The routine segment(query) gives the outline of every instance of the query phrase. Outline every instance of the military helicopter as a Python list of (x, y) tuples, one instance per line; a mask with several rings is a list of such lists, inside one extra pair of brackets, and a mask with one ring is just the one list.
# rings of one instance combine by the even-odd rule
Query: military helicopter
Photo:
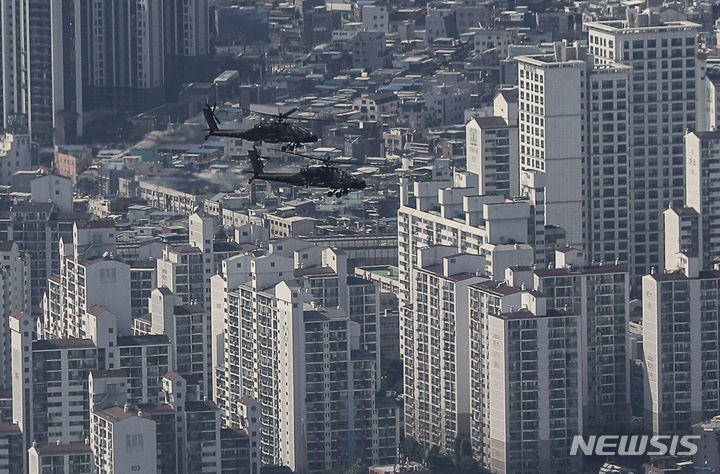
[(299, 109), (294, 108), (286, 112), (275, 114), (254, 113), (271, 117), (273, 120), (261, 122), (249, 129), (219, 129), (220, 122), (215, 113), (218, 104), (211, 106), (207, 104), (202, 110), (208, 126), (206, 130), (205, 141), (211, 136), (240, 138), (251, 142), (284, 143), (283, 150), (292, 150), (305, 143), (310, 143), (318, 141), (318, 137), (305, 128), (285, 121)]
[(258, 150), (254, 147), (247, 152), (253, 168), (252, 175), (249, 181), (250, 185), (255, 179), (287, 183), (295, 186), (314, 187), (323, 187), (330, 188), (326, 195), (340, 197), (346, 194), (351, 190), (357, 190), (367, 188), (364, 180), (345, 171), (331, 165), (332, 161), (330, 158), (323, 158), (295, 153), (290, 154), (320, 161), (325, 164), (302, 167), (297, 173), (266, 173)]

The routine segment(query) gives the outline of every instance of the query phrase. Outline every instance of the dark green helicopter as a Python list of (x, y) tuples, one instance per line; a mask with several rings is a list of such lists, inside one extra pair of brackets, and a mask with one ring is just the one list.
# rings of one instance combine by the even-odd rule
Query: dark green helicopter
[(292, 173), (272, 173), (265, 172), (261, 157), (257, 150), (254, 148), (248, 151), (248, 156), (253, 169), (249, 184), (256, 180), (262, 180), (286, 183), (295, 186), (330, 188), (326, 195), (340, 197), (346, 194), (351, 190), (358, 190), (366, 188), (366, 184), (364, 180), (335, 166), (330, 158), (323, 158), (295, 153), (290, 154), (324, 162), (320, 165), (313, 165), (302, 167), (299, 171)]
[(248, 129), (222, 129), (218, 127), (220, 122), (215, 113), (218, 104), (211, 106), (207, 104), (202, 110), (207, 126), (205, 140), (212, 136), (239, 138), (252, 142), (285, 143), (282, 150), (293, 150), (297, 147), (307, 143), (317, 142), (319, 138), (306, 128), (285, 121), (299, 109), (295, 108), (285, 112), (274, 114), (266, 114), (258, 112), (252, 112), (261, 115), (265, 115), (274, 118), (270, 120), (265, 120)]

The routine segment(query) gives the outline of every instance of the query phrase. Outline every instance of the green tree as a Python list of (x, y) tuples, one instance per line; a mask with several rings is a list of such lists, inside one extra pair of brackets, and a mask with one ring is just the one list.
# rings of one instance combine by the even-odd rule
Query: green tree
[(456, 466), (455, 468), (455, 463), (451, 457), (441, 454), (438, 446), (434, 446), (427, 452), (427, 465), (432, 469), (435, 474), (455, 474)]
[(367, 474), (370, 466), (363, 461), (359, 459), (358, 459), (353, 466), (352, 466), (347, 470), (347, 474)]
[(412, 461), (423, 462), (425, 457), (425, 451), (424, 447), (417, 442), (413, 437), (409, 436), (405, 436), (401, 441), (400, 448), (402, 455)]

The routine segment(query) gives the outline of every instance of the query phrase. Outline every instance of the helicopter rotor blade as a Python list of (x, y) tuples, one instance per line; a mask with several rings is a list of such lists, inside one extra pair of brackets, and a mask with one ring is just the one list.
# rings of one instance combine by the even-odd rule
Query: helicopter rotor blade
[(319, 161), (323, 162), (327, 164), (346, 165), (367, 165), (367, 163), (363, 161), (336, 161), (329, 157), (320, 157), (299, 153), (285, 150), (277, 149), (273, 148), (273, 150), (282, 152), (296, 156)]
[(273, 118), (279, 121), (283, 121), (287, 119), (297, 121), (310, 121), (330, 123), (341, 123), (343, 122), (332, 119), (309, 118), (307, 117), (289, 117), (300, 109), (294, 108), (287, 112), (283, 113), (272, 113), (262, 112), (250, 109), (244, 108), (244, 110), (252, 114)]
[(282, 120), (283, 119), (288, 118), (293, 114), (298, 111), (298, 108), (293, 108), (288, 111), (283, 113), (278, 113), (278, 117)]
[(314, 156), (306, 154), (299, 153), (292, 151), (273, 148), (272, 150), (277, 151), (296, 156), (319, 161), (326, 162), (326, 163), (331, 161), (331, 158), (327, 157), (322, 157)]

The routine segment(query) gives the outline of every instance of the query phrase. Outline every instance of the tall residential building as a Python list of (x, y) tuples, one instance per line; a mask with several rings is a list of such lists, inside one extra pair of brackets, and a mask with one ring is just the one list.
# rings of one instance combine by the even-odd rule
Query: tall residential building
[(174, 83), (181, 67), (190, 65), (188, 61), (209, 54), (209, 0), (125, 0), (121, 2), (109, 0), (81, 4), (72, 0), (52, 1), (52, 16), (48, 15), (52, 37), (53, 50), (52, 67), (52, 109), (55, 119), (56, 142), (71, 143), (84, 134), (88, 111), (100, 108), (113, 107), (137, 109), (164, 101), (166, 82)]
[(475, 117), (466, 124), (466, 150), (467, 156), (466, 163), (467, 171), (478, 176), (478, 194), (501, 194), (507, 197), (518, 196), (520, 184), (518, 146), (518, 106), (516, 89), (506, 89), (500, 91), (494, 100), (494, 115), (490, 117)]
[(94, 462), (94, 472), (101, 474), (110, 474), (122, 472), (139, 472), (156, 473), (156, 450), (157, 436), (155, 423), (150, 419), (142, 417), (142, 412), (130, 410), (126, 404), (125, 407), (113, 407), (105, 409), (97, 409), (92, 412), (91, 433), (90, 439)]
[(34, 441), (45, 444), (58, 440), (63, 443), (82, 442), (89, 436), (89, 418), (87, 385), (90, 372), (98, 368), (98, 348), (91, 339), (70, 338), (49, 340), (37, 340), (35, 332), (35, 323), (29, 315), (18, 311), (11, 315), (10, 322), (12, 334), (13, 360), (13, 418), (23, 432), (26, 449)]
[(105, 1), (91, 3), (87, 12), (81, 13), (82, 21), (76, 26), (83, 30), (83, 45), (75, 55), (82, 53), (83, 82), (86, 86), (85, 99), (96, 107), (103, 106), (119, 105), (124, 102), (135, 104), (157, 102), (157, 95), (163, 96), (164, 72), (163, 6), (160, 1), (132, 0), (124, 2)]
[(185, 57), (190, 58), (204, 56), (210, 53), (209, 14), (209, 0), (162, 0), (164, 26), (163, 35), (165, 39), (164, 50), (166, 57)]
[(2, 101), (2, 127), (7, 130), (29, 133), (34, 140), (43, 144), (51, 144), (53, 123), (51, 61), (52, 54), (51, 35), (51, 0), (3, 0), (0, 4), (0, 9), (3, 13), (0, 26), (2, 33), (0, 60), (2, 64), (2, 84), (0, 90)]
[(570, 311), (549, 309), (542, 293), (510, 286), (498, 281), (486, 280), (469, 287), (470, 354), (471, 420), (471, 441), (475, 457), (489, 470), (499, 473), (532, 472), (551, 473), (580, 472), (582, 457), (568, 454), (573, 437), (581, 433), (582, 409), (580, 402), (579, 332), (581, 328), (577, 316)]
[(567, 60), (554, 55), (522, 56), (518, 58), (519, 86), (519, 152), (521, 168), (546, 173), (546, 224), (558, 225), (566, 231), (568, 243), (582, 243), (582, 169), (585, 139), (582, 127), (586, 110), (584, 96), (587, 64), (575, 55)]
[(21, 250), (30, 253), (30, 261), (31, 305), (41, 308), (43, 298), (43, 294), (47, 292), (48, 284), (48, 278), (60, 272), (59, 245), (60, 237), (72, 237), (74, 222), (83, 222), (89, 219), (89, 214), (63, 213), (54, 203), (19, 203), (11, 206), (9, 215), (0, 217), (0, 240), (11, 240), (17, 243)]
[[(654, 271), (643, 277), (643, 348), (646, 374), (645, 399), (645, 428), (654, 434), (684, 434), (690, 430), (691, 425), (709, 419), (720, 411), (720, 397), (718, 393), (718, 342), (720, 338), (720, 321), (717, 310), (717, 289), (720, 284), (720, 272), (716, 270), (702, 270), (702, 261), (697, 251), (681, 251), (675, 252), (666, 251), (666, 256), (675, 258), (675, 265), (666, 261), (666, 267), (671, 270), (662, 273)], [(683, 225), (679, 228), (666, 227), (666, 244), (678, 239), (669, 234), (683, 231)], [(672, 208), (665, 213), (674, 212)]]
[[(374, 464), (381, 461), (379, 454), (380, 441), (377, 430), (378, 412), (376, 405), (377, 377), (375, 355), (360, 348), (359, 339), (360, 329), (358, 324), (350, 320), (344, 311), (336, 309), (320, 309), (309, 306), (292, 309), (291, 293), (298, 292), (299, 288), (280, 283), (275, 290), (279, 297), (277, 318), (280, 337), (279, 345), (285, 349), (278, 351), (279, 382), (278, 387), (278, 415), (281, 425), (278, 438), (280, 463), (296, 471), (323, 472), (337, 464), (351, 465), (358, 459), (369, 460)], [(393, 432), (391, 441), (396, 440)]]
[(411, 308), (415, 321), (412, 337), (414, 344), (412, 355), (413, 362), (405, 371), (404, 391), (405, 403), (405, 433), (425, 445), (438, 446), (445, 452), (453, 452), (456, 437), (470, 436), (470, 365), (468, 291), (469, 286), (488, 278), (475, 275), (485, 264), (483, 256), (458, 253), (456, 248), (436, 246), (418, 250), (418, 265), (411, 270), (411, 290), (414, 295)]
[(643, 277), (643, 345), (646, 371), (645, 412), (646, 429), (654, 434), (685, 434), (693, 424), (709, 419), (720, 411), (720, 406), (717, 344), (720, 339), (718, 314), (715, 310), (720, 274), (717, 270), (701, 271), (699, 259), (691, 254), (677, 254), (680, 269), (669, 273), (656, 272)]
[[(442, 174), (432, 181), (414, 182), (410, 193), (406, 181), (401, 182), (401, 206), (398, 213), (398, 251), (400, 352), (403, 363), (405, 394), (404, 407), (406, 432), (427, 445), (438, 445), (442, 451), (453, 451), (448, 439), (453, 431), (448, 431), (445, 439), (431, 417), (443, 417), (449, 430), (467, 431), (466, 396), (462, 393), (463, 381), (460, 357), (468, 352), (469, 339), (455, 336), (449, 329), (442, 336), (449, 339), (441, 341), (445, 352), (431, 342), (440, 338), (440, 328), (431, 326), (430, 319), (438, 319), (437, 324), (462, 327), (461, 303), (452, 302), (455, 297), (461, 299), (461, 287), (457, 296), (448, 290), (440, 294), (441, 288), (432, 289), (436, 294), (430, 295), (429, 282), (415, 281), (420, 276), (445, 281), (447, 285), (463, 285), (453, 280), (454, 268), (463, 268), (462, 279), (478, 274), (489, 277), (504, 275), (505, 268), (514, 265), (530, 265), (537, 261), (544, 262), (544, 222), (538, 222), (534, 199), (543, 195), (530, 193), (526, 197), (507, 200), (501, 195), (490, 196), (478, 195), (477, 187), (456, 188)], [(423, 249), (438, 246), (449, 247), (447, 263), (449, 272), (442, 268), (429, 275), (420, 262)], [(430, 381), (431, 376), (445, 378), (441, 389)], [(455, 259), (458, 265), (451, 265), (452, 253), (463, 255)], [(438, 403), (445, 405), (445, 412), (437, 413)], [(444, 321), (434, 312), (441, 310), (446, 315)], [(471, 268), (462, 267), (463, 259), (472, 263)], [(525, 242), (538, 242), (535, 250)], [(535, 185), (529, 177), (527, 189)], [(454, 357), (458, 358), (453, 368), (450, 360)], [(429, 301), (420, 301), (421, 296)]]
[(547, 310), (568, 310), (577, 316), (578, 325), (580, 393), (579, 398), (582, 411), (582, 434), (626, 433), (630, 428), (630, 382), (628, 336), (629, 312), (629, 274), (625, 268), (616, 264), (589, 265), (582, 250), (566, 247), (557, 250), (554, 268), (538, 269), (511, 267), (506, 273), (506, 279), (511, 286), (531, 288), (544, 294)]
[[(373, 283), (347, 276), (346, 256), (341, 251), (317, 248), (300, 241), (286, 240), (272, 244), (269, 254), (262, 256), (240, 255), (224, 260), (222, 274), (212, 277), (213, 358), (215, 398), (223, 412), (224, 422), (231, 427), (240, 427), (247, 416), (243, 414), (242, 403), (246, 396), (256, 399), (259, 407), (260, 456), (263, 463), (282, 463), (298, 469), (320, 472), (335, 464), (351, 464), (358, 458), (388, 463), (386, 447), (396, 442), (397, 431), (376, 431), (371, 428), (389, 416), (385, 406), (377, 407), (375, 393), (379, 385), (379, 367), (377, 351), (377, 289), (367, 289)], [(314, 308), (304, 304), (314, 301)]]
[(678, 210), (669, 208), (665, 213), (666, 219), (675, 217), (675, 225), (665, 225), (666, 259), (674, 258), (674, 263), (666, 262), (666, 272), (654, 271), (643, 277), (642, 320), (645, 376), (644, 403), (646, 430), (654, 434), (686, 434), (693, 425), (715, 416), (720, 409), (719, 381), (718, 368), (720, 357), (718, 347), (720, 339), (720, 318), (716, 309), (720, 276), (719, 269), (703, 270), (702, 257), (696, 249), (685, 249), (677, 242), (699, 240), (698, 225), (699, 216), (692, 207)]
[(687, 130), (694, 130), (696, 122), (696, 85), (699, 75), (699, 65), (697, 59), (697, 35), (701, 25), (685, 21), (662, 21), (656, 14), (640, 14), (630, 11), (627, 20), (611, 20), (585, 23), (584, 27), (589, 31), (589, 54), (593, 55), (597, 64), (610, 64), (621, 63), (632, 67), (628, 92), (630, 117), (629, 132), (631, 155), (629, 159), (630, 184), (632, 188), (630, 196), (630, 272), (635, 283), (640, 276), (650, 273), (651, 267), (662, 268), (663, 253), (661, 212), (671, 204), (682, 206), (685, 192), (683, 138)]
[(19, 310), (27, 314), (31, 314), (30, 293), (30, 261), (29, 254), (19, 251), (18, 245), (11, 241), (2, 241), (0, 245), (0, 304), (2, 308), (0, 327), (0, 386), (5, 390), (9, 390), (11, 386), (12, 365), (11, 360), (11, 333), (9, 325), (10, 315), (14, 310)]
[(193, 213), (189, 218), (189, 244), (171, 247), (169, 246), (164, 249), (162, 258), (157, 260), (157, 286), (168, 288), (185, 303), (199, 304), (206, 308), (210, 306), (210, 278), (217, 267), (215, 260), (213, 233), (214, 217), (205, 214)]
[(90, 338), (77, 338), (37, 339), (35, 332), (36, 325), (31, 317), (19, 311), (13, 312), (10, 319), (12, 334), (12, 351), (19, 356), (13, 358), (13, 419), (21, 427), (27, 447), (33, 440), (43, 445), (58, 440), (64, 443), (81, 442), (89, 435), (90, 425), (89, 408), (114, 401), (134, 405), (159, 402), (162, 389), (162, 375), (172, 369), (168, 339), (165, 335), (118, 336), (117, 317), (100, 306), (93, 306), (85, 316)]
[(686, 177), (685, 200), (686, 206), (691, 207), (700, 215), (700, 222), (696, 227), (701, 233), (700, 249), (696, 249), (700, 254), (704, 265), (708, 268), (720, 257), (720, 206), (718, 202), (720, 198), (720, 187), (718, 183), (720, 179), (720, 131), (712, 132), (692, 132), (685, 136), (685, 161)]
[(115, 259), (112, 254), (115, 250), (115, 229), (112, 220), (106, 221), (89, 221), (85, 223), (75, 224), (72, 239), (63, 237), (60, 242), (60, 274), (48, 279), (48, 292), (43, 303), (44, 316), (43, 323), (43, 338), (89, 337), (90, 330), (87, 324), (86, 315), (89, 309), (96, 305), (101, 305), (115, 316), (119, 333), (126, 336), (131, 334), (130, 265)]
[(577, 45), (556, 44), (554, 53), (519, 57), (520, 131), (520, 168), (546, 173), (546, 196), (545, 223), (565, 229), (567, 244), (583, 245), (593, 260), (628, 262), (628, 201), (627, 196), (628, 144), (628, 96), (630, 67), (620, 64), (599, 64)]
[(209, 316), (202, 306), (195, 304), (182, 304), (179, 297), (175, 296), (169, 289), (163, 287), (153, 290), (150, 300), (150, 313), (151, 323), (150, 334), (162, 334), (168, 337), (172, 346), (171, 356), (175, 359), (169, 364), (186, 379), (200, 385), (201, 395), (207, 396), (211, 392), (212, 370), (210, 355), (212, 346), (210, 336), (211, 329)]

